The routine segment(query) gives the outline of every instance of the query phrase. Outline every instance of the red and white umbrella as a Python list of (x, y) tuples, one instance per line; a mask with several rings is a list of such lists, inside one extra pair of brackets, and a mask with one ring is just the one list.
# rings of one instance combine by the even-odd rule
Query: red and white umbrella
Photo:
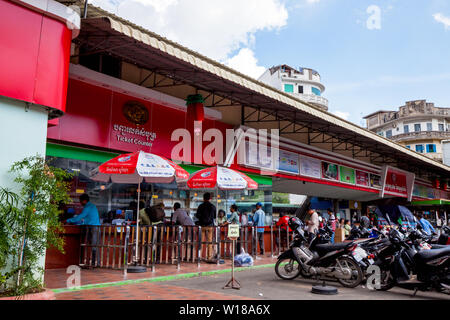
[(174, 181), (186, 181), (189, 177), (189, 173), (178, 165), (171, 161), (163, 157), (153, 154), (140, 151), (133, 153), (120, 155), (104, 163), (90, 172), (90, 176), (94, 181), (105, 182), (105, 183), (110, 181), (114, 183), (130, 184), (134, 183), (138, 184), (137, 218), (136, 227), (135, 262), (137, 265), (137, 260), (139, 237), (139, 219), (140, 185), (144, 180), (149, 183), (170, 183)]
[(194, 189), (210, 189), (233, 190), (241, 190), (246, 189), (253, 190), (258, 188), (258, 184), (246, 175), (238, 171), (228, 168), (218, 166), (203, 169), (194, 173), (187, 182), (188, 187)]
[(172, 183), (174, 180), (181, 181), (189, 179), (189, 173), (178, 165), (164, 157), (141, 151), (138, 152), (120, 155), (104, 163), (97, 168), (91, 171), (90, 176), (93, 180), (102, 182), (125, 183), (140, 183), (144, 181), (151, 183)]

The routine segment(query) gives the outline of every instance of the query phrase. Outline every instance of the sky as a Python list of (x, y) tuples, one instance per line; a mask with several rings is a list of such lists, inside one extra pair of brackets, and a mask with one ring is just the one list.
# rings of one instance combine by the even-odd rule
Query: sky
[(439, 107), (450, 107), (450, 0), (226, 0), (89, 0), (94, 4), (235, 69), (257, 79), (266, 69), (279, 64), (287, 64), (295, 68), (302, 67), (312, 68), (318, 71), (326, 88), (323, 96), (329, 100), (329, 112), (360, 125), (365, 125), (364, 116), (378, 110), (396, 110), (407, 101), (425, 99)]

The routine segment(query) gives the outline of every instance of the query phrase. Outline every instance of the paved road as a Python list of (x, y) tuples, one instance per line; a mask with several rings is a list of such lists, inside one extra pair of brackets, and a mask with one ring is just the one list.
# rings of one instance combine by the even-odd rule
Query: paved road
[(450, 296), (443, 294), (432, 292), (418, 292), (416, 297), (412, 297), (412, 291), (410, 291), (398, 288), (394, 288), (387, 292), (381, 292), (369, 290), (362, 286), (352, 289), (345, 288), (336, 283), (332, 282), (326, 283), (338, 288), (340, 294), (332, 296), (317, 295), (310, 292), (312, 285), (317, 283), (315, 281), (298, 278), (291, 281), (282, 280), (278, 278), (272, 268), (264, 268), (240, 272), (236, 273), (236, 278), (241, 284), (241, 290), (227, 289), (222, 289), (230, 278), (229, 274), (216, 275), (205, 277), (171, 281), (169, 285), (191, 289), (206, 290), (218, 293), (225, 293), (255, 299), (280, 300), (313, 300), (322, 299), (331, 300), (338, 299), (361, 300), (416, 300), (414, 299), (440, 300), (445, 299), (450, 300)]

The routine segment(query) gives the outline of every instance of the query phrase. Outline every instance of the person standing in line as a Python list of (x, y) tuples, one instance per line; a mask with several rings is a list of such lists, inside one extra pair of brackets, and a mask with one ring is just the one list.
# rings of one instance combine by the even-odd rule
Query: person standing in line
[(336, 218), (330, 207), (327, 211), (328, 215), (329, 215), (328, 224), (330, 227), (333, 233), (331, 237), (331, 243), (334, 243), (335, 238), (336, 224), (337, 223)]
[(97, 252), (98, 236), (100, 224), (100, 220), (98, 210), (96, 206), (90, 202), (89, 194), (83, 193), (79, 198), (80, 203), (83, 207), (82, 213), (78, 215), (66, 220), (67, 223), (79, 225), (83, 225), (87, 226), (88, 237), (90, 244), (92, 247), (92, 260), (94, 267), (99, 267), (99, 261), (97, 261)]
[(144, 226), (145, 225), (151, 225), (151, 222), (149, 217), (147, 213), (146, 212), (146, 206), (144, 201), (140, 201), (139, 206), (140, 208), (139, 213), (140, 225)]
[(176, 202), (173, 207), (174, 211), (172, 218), (173, 219), (173, 223), (178, 225), (185, 226), (193, 226), (195, 225), (191, 218), (189, 214), (185, 209), (181, 209), (181, 207), (180, 203)]
[(208, 191), (203, 196), (203, 201), (197, 209), (196, 216), (199, 221), (199, 224), (202, 228), (202, 239), (208, 243), (206, 253), (208, 262), (213, 262), (214, 255), (214, 247), (212, 242), (213, 240), (214, 225), (214, 221), (216, 217), (216, 207), (210, 203), (211, 195)]
[(247, 212), (244, 212), (240, 213), (240, 223), (242, 227), (247, 227), (248, 225), (248, 216)]
[(362, 213), (361, 219), (361, 223), (360, 223), (363, 228), (369, 229), (371, 224), (369, 217), (367, 216), (367, 212), (363, 212), (365, 213)]
[[(240, 226), (240, 218), (237, 205), (236, 204), (232, 204), (230, 208), (231, 215), (230, 218), (222, 225), (235, 224), (236, 224)], [(236, 241), (236, 254), (240, 254), (241, 253), (241, 249), (240, 238), (239, 236)]]
[(217, 226), (223, 226), (227, 224), (227, 219), (225, 211), (223, 209), (219, 209), (218, 211), (217, 222)]
[(317, 212), (313, 209), (311, 207), (308, 211), (309, 217), (309, 219), (307, 223), (307, 231), (310, 233), (315, 233), (318, 231), (319, 227), (319, 216)]
[(424, 232), (428, 235), (436, 234), (436, 232), (434, 228), (431, 224), (424, 216), (422, 213), (420, 213), (418, 214), (419, 222), (422, 227)]
[(256, 210), (253, 217), (253, 225), (258, 227), (257, 230), (257, 236), (260, 248), (260, 254), (263, 255), (264, 253), (264, 237), (265, 217), (265, 213), (262, 209), (262, 204), (263, 203), (259, 202), (256, 205)]
[(346, 238), (350, 235), (351, 227), (350, 220), (345, 220), (344, 223), (344, 234)]

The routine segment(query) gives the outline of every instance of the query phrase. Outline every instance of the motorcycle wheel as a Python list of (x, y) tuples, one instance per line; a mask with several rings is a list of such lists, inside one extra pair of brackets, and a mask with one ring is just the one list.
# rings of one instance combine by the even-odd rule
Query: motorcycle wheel
[(275, 271), (278, 277), (279, 277), (284, 280), (292, 280), (299, 276), (301, 267), (295, 259), (287, 258), (283, 259), (278, 260), (275, 266)]
[(388, 270), (383, 270), (381, 271), (380, 280), (380, 285), (379, 289), (376, 290), (381, 291), (387, 291), (394, 287), (395, 285), (395, 281), (392, 276), (391, 272)]
[(338, 279), (338, 282), (345, 287), (349, 288), (353, 288), (359, 285), (363, 280), (363, 273), (360, 267), (356, 261), (348, 257), (340, 257), (336, 260), (336, 265), (335, 263), (334, 267), (339, 268), (341, 267), (348, 268), (352, 271), (352, 275), (351, 279)]

